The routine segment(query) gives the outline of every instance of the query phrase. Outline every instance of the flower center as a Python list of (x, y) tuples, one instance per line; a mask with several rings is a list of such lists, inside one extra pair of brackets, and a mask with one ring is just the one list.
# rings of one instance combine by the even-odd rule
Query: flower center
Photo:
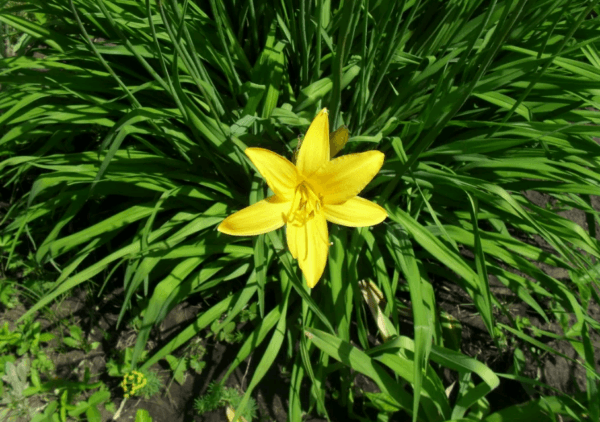
[(307, 182), (303, 181), (296, 187), (294, 197), (291, 208), (287, 216), (287, 224), (292, 224), (299, 227), (305, 224), (314, 217), (317, 213), (321, 212), (322, 206), (322, 198), (316, 194)]

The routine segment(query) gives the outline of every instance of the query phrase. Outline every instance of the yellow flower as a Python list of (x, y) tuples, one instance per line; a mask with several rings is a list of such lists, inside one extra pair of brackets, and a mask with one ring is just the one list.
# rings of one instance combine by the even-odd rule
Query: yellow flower
[(266, 233), (286, 225), (288, 247), (293, 257), (297, 259), (309, 287), (313, 288), (319, 280), (325, 268), (329, 246), (327, 222), (353, 227), (371, 226), (382, 222), (387, 216), (386, 211), (374, 203), (357, 196), (378, 172), (384, 162), (384, 154), (378, 151), (349, 154), (332, 160), (329, 158), (340, 150), (332, 145), (330, 150), (328, 112), (324, 108), (313, 121), (301, 145), (296, 164), (273, 152), (260, 148), (247, 148), (245, 152), (275, 194), (229, 216), (218, 226), (218, 230), (227, 234), (241, 236), (256, 235)]

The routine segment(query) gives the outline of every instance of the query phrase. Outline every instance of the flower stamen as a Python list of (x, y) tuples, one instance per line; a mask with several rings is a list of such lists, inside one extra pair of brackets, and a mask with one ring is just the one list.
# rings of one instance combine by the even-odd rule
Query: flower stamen
[(296, 187), (290, 211), (287, 216), (287, 223), (300, 227), (306, 224), (310, 220), (314, 218), (316, 214), (320, 213), (322, 209), (322, 198), (318, 196), (306, 181), (303, 181)]

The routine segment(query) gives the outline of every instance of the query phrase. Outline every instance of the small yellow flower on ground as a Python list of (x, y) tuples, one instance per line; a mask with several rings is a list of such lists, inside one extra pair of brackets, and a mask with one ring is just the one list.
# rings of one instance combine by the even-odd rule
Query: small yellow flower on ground
[(293, 257), (297, 259), (309, 287), (313, 288), (320, 279), (326, 264), (329, 246), (327, 221), (350, 227), (364, 227), (381, 223), (387, 216), (386, 211), (377, 204), (357, 196), (379, 171), (384, 162), (384, 154), (377, 150), (331, 158), (338, 151), (330, 151), (328, 109), (323, 109), (312, 122), (301, 145), (296, 164), (273, 152), (262, 148), (247, 148), (245, 152), (275, 194), (227, 217), (218, 227), (219, 231), (230, 235), (247, 236), (266, 233), (286, 225), (288, 247)]

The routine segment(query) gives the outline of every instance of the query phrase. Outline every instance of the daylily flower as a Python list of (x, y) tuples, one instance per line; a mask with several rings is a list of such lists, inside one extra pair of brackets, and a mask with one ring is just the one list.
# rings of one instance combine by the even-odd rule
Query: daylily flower
[(381, 223), (387, 216), (386, 210), (374, 203), (357, 196), (379, 171), (384, 161), (384, 154), (378, 151), (350, 154), (331, 160), (330, 156), (335, 155), (340, 148), (337, 142), (330, 144), (328, 109), (323, 109), (313, 121), (303, 141), (295, 164), (274, 152), (260, 148), (247, 148), (245, 152), (275, 194), (229, 216), (218, 226), (218, 230), (227, 234), (240, 236), (257, 235), (269, 232), (286, 225), (288, 247), (293, 257), (297, 259), (309, 287), (313, 288), (319, 280), (325, 268), (329, 246), (327, 221), (350, 227), (364, 227)]

